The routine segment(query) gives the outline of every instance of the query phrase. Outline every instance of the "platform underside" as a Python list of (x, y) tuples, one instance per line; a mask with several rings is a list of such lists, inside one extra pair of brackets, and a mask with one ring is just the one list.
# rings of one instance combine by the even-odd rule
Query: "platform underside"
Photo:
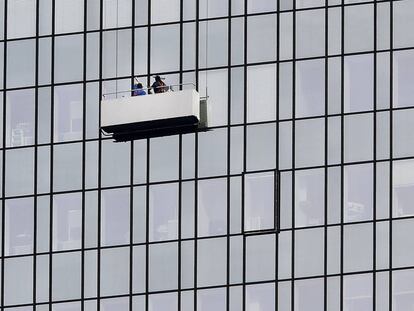
[(149, 121), (108, 126), (102, 127), (103, 131), (114, 138), (114, 140), (119, 142), (140, 139), (181, 134), (189, 133), (201, 130), (199, 127), (199, 120), (194, 116), (185, 116), (187, 117), (182, 117), (158, 120)]

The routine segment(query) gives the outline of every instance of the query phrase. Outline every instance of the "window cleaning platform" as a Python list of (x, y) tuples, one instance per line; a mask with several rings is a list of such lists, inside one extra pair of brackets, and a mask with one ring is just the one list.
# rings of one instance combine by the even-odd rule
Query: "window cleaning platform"
[(207, 114), (206, 99), (200, 100), (200, 95), (195, 89), (188, 89), (187, 90), (173, 91), (162, 93), (101, 100), (101, 129), (105, 135), (111, 135), (115, 141), (127, 141), (137, 139), (164, 136), (187, 133), (198, 131), (205, 131), (207, 127)]

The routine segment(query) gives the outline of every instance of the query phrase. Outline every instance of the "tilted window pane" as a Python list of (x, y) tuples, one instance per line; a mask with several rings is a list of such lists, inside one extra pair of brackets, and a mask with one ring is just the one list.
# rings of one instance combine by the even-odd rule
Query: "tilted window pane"
[(244, 184), (245, 188), (244, 192), (245, 196), (244, 203), (244, 231), (267, 230), (276, 228), (276, 195), (275, 172), (269, 172), (267, 173), (245, 174), (244, 177)]

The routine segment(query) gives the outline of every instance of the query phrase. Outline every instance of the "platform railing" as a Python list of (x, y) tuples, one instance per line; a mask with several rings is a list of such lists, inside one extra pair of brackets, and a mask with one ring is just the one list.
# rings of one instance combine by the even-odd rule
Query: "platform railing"
[[(178, 84), (168, 85), (157, 87), (149, 87), (138, 89), (132, 89), (113, 92), (105, 93), (102, 96), (102, 100), (114, 99), (128, 97), (134, 96), (131, 94), (139, 90), (145, 91), (147, 93), (144, 95), (134, 95), (137, 96), (146, 96), (150, 95), (151, 96), (161, 94), (167, 92), (182, 91), (180, 90), (189, 89), (183, 87), (191, 86), (191, 89), (196, 89), (196, 85), (193, 83), (184, 83), (182, 84)], [(164, 92), (162, 92), (156, 93), (154, 90), (157, 88), (164, 89)], [(122, 96), (117, 96), (120, 95)]]

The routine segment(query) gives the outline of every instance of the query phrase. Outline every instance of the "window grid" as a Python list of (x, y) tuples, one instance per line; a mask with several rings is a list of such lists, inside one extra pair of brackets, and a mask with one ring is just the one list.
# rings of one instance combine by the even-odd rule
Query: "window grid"
[[(279, 304), (284, 298), (280, 295), (281, 285), (287, 285), (290, 292), (290, 310), (300, 309), (297, 304), (297, 289), (301, 281), (323, 278), (323, 308), (328, 311), (328, 282), (339, 276), (340, 284), (340, 310), (344, 310), (346, 302), (346, 277), (357, 275), (367, 275), (372, 277), (371, 306), (375, 310), (379, 294), (377, 293), (378, 275), (382, 272), (388, 273), (389, 309), (393, 311), (393, 272), (411, 270), (414, 266), (393, 267), (393, 221), (414, 219), (413, 216), (394, 216), (393, 185), (394, 164), (414, 156), (394, 156), (394, 113), (414, 107), (394, 107), (394, 52), (412, 49), (411, 47), (394, 48), (394, 1), (381, 1), (347, 4), (341, 0), (341, 4), (330, 6), (326, 0), (324, 6), (298, 9), (294, 1), (292, 10), (282, 10), (278, 0), (276, 12), (232, 15), (232, 1), (228, 0), (228, 16), (213, 18), (200, 18), (200, 2), (196, 1), (195, 33), (196, 54), (194, 70), (184, 70), (184, 24), (189, 23), (184, 17), (184, 3), (180, 0), (180, 20), (176, 22), (135, 26), (135, 1), (131, 1), (132, 9), (131, 27), (122, 27), (118, 29), (131, 29), (131, 76), (103, 79), (103, 46), (104, 34), (108, 30), (88, 30), (88, 15), (83, 14), (84, 30), (75, 34), (83, 34), (82, 81), (55, 83), (55, 38), (62, 38), (75, 33), (55, 34), (55, 14), (52, 14), (51, 36), (40, 36), (39, 22), (36, 18), (34, 90), (34, 143), (22, 146), (7, 146), (7, 96), (10, 91), (28, 89), (34, 86), (8, 88), (7, 79), (8, 44), (29, 38), (7, 39), (3, 40), (3, 90), (2, 185), (1, 305), (5, 309), (20, 306), (49, 306), (51, 311), (54, 304), (80, 300), (80, 308), (84, 311), (86, 301), (96, 301), (96, 308), (100, 311), (101, 304), (109, 298), (128, 297), (128, 310), (134, 310), (134, 297), (145, 296), (145, 309), (149, 311), (152, 296), (161, 293), (177, 293), (177, 311), (183, 307), (182, 293), (189, 292), (193, 294), (193, 309), (199, 309), (199, 294), (208, 289), (225, 288), (226, 311), (232, 307), (230, 299), (233, 288), (242, 287), (242, 310), (248, 310), (246, 299), (250, 285), (273, 284), (275, 304)], [(201, 133), (194, 133), (194, 178), (184, 178), (184, 134), (178, 137), (178, 166), (177, 179), (161, 181), (151, 180), (151, 146), (155, 139), (146, 139), (145, 182), (136, 183), (133, 165), (137, 164), (135, 148), (138, 142), (127, 142), (130, 171), (127, 184), (110, 186), (104, 186), (102, 173), (105, 138), (99, 133), (97, 138), (88, 138), (86, 133), (87, 123), (87, 89), (94, 81), (99, 83), (99, 99), (104, 91), (104, 83), (128, 78), (132, 83), (135, 73), (135, 31), (140, 28), (148, 28), (147, 47), (147, 73), (140, 78), (146, 78), (148, 85), (152, 73), (151, 27), (179, 24), (180, 28), (179, 70), (163, 74), (177, 74), (181, 84), (186, 74), (195, 73), (195, 82), (201, 89), (200, 72), (210, 73), (218, 69), (225, 69), (228, 85), (232, 85), (232, 69), (243, 68), (243, 123), (232, 123), (232, 89), (227, 88), (227, 120), (225, 125), (213, 126), (213, 130), (226, 129), (225, 168), (222, 175), (203, 176), (199, 173)], [(241, 221), (241, 229), (235, 233), (231, 229), (233, 212), (231, 199), (232, 179), (241, 178), (241, 219), (244, 219), (244, 173), (263, 172), (273, 170), (290, 174), (291, 200), (290, 226), (279, 224), (280, 233), (290, 233), (290, 277), (280, 277), (281, 235), (266, 232), (243, 235), (245, 222)], [(82, 139), (55, 143), (55, 117), (50, 118), (50, 143), (39, 144), (39, 90), (51, 86), (50, 113), (54, 117), (56, 105), (54, 85), (82, 84)], [(291, 118), (282, 118), (280, 110), (282, 85), (276, 84), (276, 111), (274, 121), (248, 122), (248, 67), (275, 63), (276, 82), (281, 80), (280, 68), (282, 64), (291, 64), (292, 104)], [(129, 249), (129, 276), (127, 293), (101, 296), (101, 286), (96, 287), (96, 297), (86, 296), (86, 254), (90, 251), (96, 251), (97, 284), (101, 284), (103, 271), (102, 250), (117, 250), (125, 247)], [(373, 109), (368, 111), (345, 112), (345, 58), (350, 55), (373, 54)], [(150, 242), (150, 186), (178, 183), (178, 195), (177, 238)], [(80, 193), (82, 197), (81, 215), (81, 249), (54, 250), (54, 229), (55, 205), (54, 194)], [(226, 178), (226, 228), (224, 234), (204, 237), (199, 236), (200, 206), (198, 181)], [(319, 58), (324, 61), (324, 115), (297, 117), (298, 86), (297, 63)], [(6, 231), (7, 227), (6, 202), (20, 198), (33, 198), (33, 253), (12, 255), (6, 255)], [(102, 224), (106, 216), (103, 208), (102, 191), (121, 188), (129, 189), (129, 214), (129, 243), (102, 247)], [(372, 216), (369, 220), (345, 221), (346, 192), (346, 168), (362, 164), (372, 164)], [(299, 193), (296, 189), (299, 172), (323, 168), (323, 223), (301, 227), (297, 223)], [(248, 63), (248, 16), (275, 16), (277, 23), (276, 40), (277, 44), (275, 60), (257, 63)], [(345, 8), (373, 4), (373, 49), (366, 52), (347, 53), (345, 49)], [(200, 34), (199, 23), (213, 20), (227, 20), (227, 66), (200, 69)], [(324, 55), (302, 59), (297, 58), (297, 12), (310, 12), (319, 9), (324, 9)], [(249, 170), (247, 162), (248, 141), (247, 136), (249, 125), (275, 124), (275, 168), (260, 170)], [(346, 116), (372, 115), (373, 125), (373, 138), (372, 159), (357, 161), (346, 161), (345, 156)], [(226, 238), (226, 269), (225, 282), (219, 285), (199, 285), (199, 271), (200, 267), (198, 254), (202, 252), (199, 242), (212, 239), (218, 239)], [(54, 272), (55, 255), (77, 253), (81, 254), (80, 275), (80, 299), (54, 300)], [(346, 249), (345, 230), (359, 224), (372, 224), (372, 268), (368, 270), (348, 271), (345, 267)], [(177, 289), (151, 290), (150, 279), (151, 246), (173, 244), (177, 244)], [(21, 258), (32, 259), (32, 298), (30, 303), (10, 304), (5, 303), (6, 261)], [(310, 276), (302, 276), (296, 272), (297, 248), (297, 234), (312, 229), (323, 229), (323, 273)], [(8, 150), (24, 150), (30, 148), (34, 149), (33, 194), (7, 195)], [(248, 281), (248, 238), (274, 235), (275, 247), (274, 278), (270, 280)], [(81, 142), (81, 180), (79, 189), (56, 191), (54, 162), (56, 149), (62, 145), (71, 145)], [(323, 119), (323, 164), (303, 166), (297, 164), (298, 122)], [(329, 60), (339, 56), (341, 63), (340, 113), (329, 114)], [(377, 104), (378, 88), (378, 54), (389, 51), (389, 109), (379, 109)], [(378, 166), (383, 163), (389, 165), (389, 218), (378, 219), (377, 202)], [(38, 198), (49, 196), (49, 252), (38, 252)], [(183, 185), (187, 182), (194, 182), (194, 235), (189, 238), (183, 237)], [(329, 171), (333, 168), (340, 168), (340, 222), (334, 223), (329, 222)], [(88, 207), (86, 197), (87, 193), (97, 193), (97, 247), (86, 247), (86, 211)], [(379, 3), (390, 3), (390, 50), (377, 49), (378, 26), (377, 22)], [(134, 242), (135, 188), (145, 187), (145, 242)], [(51, 37), (51, 84), (39, 86), (39, 52), (40, 38)], [(329, 55), (329, 9), (334, 7), (341, 8), (341, 54)], [(94, 80), (87, 80), (87, 54), (88, 42), (86, 34), (99, 32), (99, 78)], [(293, 24), (292, 58), (287, 60), (280, 57), (281, 25), (280, 16), (291, 12)], [(236, 18), (243, 18), (243, 52), (244, 64), (232, 66), (232, 22)], [(328, 242), (329, 229), (340, 227), (340, 273), (330, 273), (328, 267), (329, 255)], [(389, 158), (378, 159), (377, 144), (380, 138), (377, 122), (379, 112), (387, 112), (389, 116)], [(138, 246), (145, 246), (145, 292), (134, 291), (134, 249)], [(329, 122), (336, 117), (340, 118), (340, 163), (329, 162)], [(232, 173), (232, 129), (241, 127), (243, 131), (242, 173)], [(87, 146), (88, 142), (98, 142), (97, 160), (98, 164), (97, 187), (87, 187)], [(39, 255), (48, 255), (48, 302), (37, 301)], [(378, 230), (379, 224), (388, 224), (388, 269), (377, 267)], [(49, 193), (39, 192), (38, 183), (41, 173), (38, 166), (40, 160), (39, 149), (43, 146), (49, 146)], [(182, 283), (184, 242), (193, 242), (193, 285), (190, 289)], [(239, 282), (232, 281), (232, 238), (242, 238), (242, 276)], [(291, 163), (286, 167), (280, 164), (281, 160), (280, 132), (282, 124), (287, 124), (291, 133)], [(8, 34), (7, 24), (8, 1), (4, 1), (4, 39)], [(100, 25), (102, 29), (104, 24), (103, 4), (105, 0), (100, 0)], [(157, 2), (149, 0), (148, 21), (152, 18), (151, 3)], [(243, 10), (247, 13), (249, 0), (243, 2)], [(83, 2), (84, 13), (88, 11), (88, 1)], [(39, 2), (36, 2), (36, 16), (39, 16)], [(54, 13), (56, 0), (52, 0), (52, 9)]]

